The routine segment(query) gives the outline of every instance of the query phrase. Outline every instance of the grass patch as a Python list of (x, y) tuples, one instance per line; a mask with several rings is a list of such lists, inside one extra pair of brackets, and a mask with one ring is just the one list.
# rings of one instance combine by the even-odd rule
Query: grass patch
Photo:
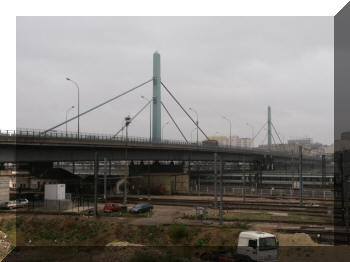
[(209, 238), (205, 237), (201, 237), (203, 238), (199, 238), (194, 244), (195, 247), (199, 247), (206, 246), (209, 242)]
[(9, 218), (4, 218), (0, 219), (0, 230), (4, 232), (7, 236), (13, 248), (14, 247), (16, 246), (16, 227), (17, 221), (16, 217), (11, 217)]

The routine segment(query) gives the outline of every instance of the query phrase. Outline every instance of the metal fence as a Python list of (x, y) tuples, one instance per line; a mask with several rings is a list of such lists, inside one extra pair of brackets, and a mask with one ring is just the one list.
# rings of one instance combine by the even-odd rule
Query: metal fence
[(71, 199), (59, 200), (30, 200), (28, 204), (22, 208), (16, 210), (21, 211), (26, 211), (34, 213), (51, 213), (49, 212), (62, 213), (76, 214), (78, 215), (85, 214), (93, 210), (94, 206), (94, 199), (91, 197), (72, 197)]
[[(297, 199), (300, 195), (300, 191), (292, 189), (282, 189), (262, 188), (258, 189), (254, 188), (244, 188), (227, 186), (223, 186), (223, 194), (227, 196), (242, 197), (244, 196), (249, 197), (267, 198), (271, 197), (288, 198), (293, 198)], [(326, 200), (330, 200), (328, 201), (334, 200), (335, 195), (333, 191), (329, 190), (320, 190), (304, 189), (303, 192), (303, 199)], [(190, 194), (214, 194), (214, 186), (203, 186), (202, 184), (199, 191), (197, 186), (190, 186)], [(218, 196), (219, 194), (219, 184), (217, 188)]]

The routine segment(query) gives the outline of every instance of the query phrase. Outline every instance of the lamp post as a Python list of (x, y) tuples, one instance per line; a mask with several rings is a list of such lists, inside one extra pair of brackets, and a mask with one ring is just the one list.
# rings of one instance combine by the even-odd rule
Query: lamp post
[(65, 123), (66, 129), (66, 137), (67, 135), (67, 120), (68, 114), (70, 110), (74, 109), (74, 106), (71, 106), (66, 112), (66, 125)]
[(191, 131), (191, 144), (193, 140), (193, 136), (192, 135), (193, 135), (193, 131), (194, 131), (198, 128), (195, 128)]
[(254, 140), (253, 142), (254, 138), (254, 126), (248, 123), (245, 124), (250, 127), (252, 129), (252, 133), (251, 146), (253, 149), (254, 145)]
[(129, 171), (128, 168), (128, 154), (127, 148), (128, 144), (128, 126), (131, 122), (131, 118), (132, 117), (129, 116), (125, 117), (126, 134), (126, 138), (125, 155), (126, 169), (125, 173), (124, 184), (124, 195), (123, 204), (126, 205), (127, 203), (127, 180)]
[(148, 99), (144, 96), (142, 94), (141, 98), (146, 100), (146, 101), (150, 102), (150, 141), (151, 143), (151, 139), (153, 138), (151, 138), (152, 134), (151, 131), (152, 133), (152, 105), (151, 101), (154, 99)]
[(231, 147), (231, 139), (232, 141), (231, 134), (232, 124), (230, 119), (229, 119), (224, 116), (222, 116), (222, 118), (228, 121), (230, 125), (230, 149)]
[(168, 126), (169, 122), (170, 121), (167, 122), (163, 125), (161, 134), (162, 136), (161, 136), (163, 140), (163, 132), (163, 131), (167, 124)]
[(197, 111), (190, 107), (189, 110), (193, 111), (196, 115), (196, 121), (197, 135), (197, 146), (199, 144), (198, 139), (198, 126), (199, 122), (198, 119), (198, 115)]
[(78, 137), (79, 139), (80, 127), (80, 122), (79, 124), (80, 116), (80, 95), (79, 86), (77, 82), (67, 77), (66, 78), (67, 81), (71, 81), (76, 87), (78, 91)]

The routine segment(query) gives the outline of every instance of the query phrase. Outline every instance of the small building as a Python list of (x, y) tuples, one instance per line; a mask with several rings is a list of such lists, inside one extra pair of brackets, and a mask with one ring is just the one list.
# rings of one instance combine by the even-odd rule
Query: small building
[(9, 176), (1, 175), (0, 176), (0, 202), (5, 202), (9, 201), (10, 190), (9, 189)]
[(64, 184), (46, 184), (45, 187), (44, 194), (45, 204), (45, 208), (51, 210), (57, 210), (57, 211), (70, 209), (73, 207), (72, 202), (70, 199), (66, 199), (66, 185)]

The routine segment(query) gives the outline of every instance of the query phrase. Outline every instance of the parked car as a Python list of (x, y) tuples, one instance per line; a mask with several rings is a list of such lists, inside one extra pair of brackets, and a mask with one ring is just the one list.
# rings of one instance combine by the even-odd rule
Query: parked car
[(117, 211), (121, 211), (122, 207), (116, 203), (105, 203), (104, 207), (104, 211), (105, 213), (109, 213)]
[(17, 205), (20, 206), (27, 206), (29, 203), (28, 199), (24, 198), (16, 200)]
[(11, 209), (23, 207), (27, 206), (29, 203), (30, 202), (26, 199), (19, 199), (15, 201), (12, 201), (2, 202), (1, 206), (2, 208)]
[(148, 212), (153, 210), (153, 205), (149, 203), (139, 203), (141, 204), (137, 204), (132, 208), (130, 209), (130, 213), (141, 213)]

